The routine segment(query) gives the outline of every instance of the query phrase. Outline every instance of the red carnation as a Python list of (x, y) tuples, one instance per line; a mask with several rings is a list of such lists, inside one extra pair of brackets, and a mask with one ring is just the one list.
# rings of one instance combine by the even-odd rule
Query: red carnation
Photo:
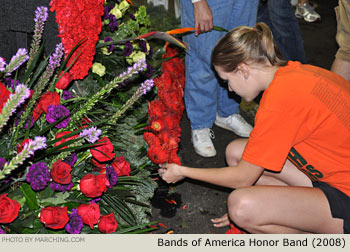
[(108, 161), (112, 159), (115, 155), (115, 153), (113, 153), (113, 146), (111, 142), (108, 137), (104, 137), (97, 141), (98, 144), (92, 149), (90, 149), (90, 151), (92, 155), (97, 161), (102, 162)]
[(43, 94), (33, 111), (33, 117), (35, 121), (38, 119), (43, 111), (46, 113), (47, 113), (47, 109), (49, 105), (59, 105), (60, 103), (60, 97), (58, 93), (56, 92), (48, 92), (44, 94)]
[(74, 79), (82, 79), (87, 75), (90, 68), (91, 68), (96, 49), (96, 44), (99, 38), (98, 35), (101, 31), (102, 27), (102, 22), (101, 17), (104, 13), (104, 9), (103, 5), (106, 0), (98, 0), (94, 1), (88, 0), (73, 1), (69, 0), (51, 0), (50, 4), (51, 8), (50, 11), (56, 11), (56, 21), (59, 26), (59, 36), (61, 39), (67, 56), (71, 51), (81, 40), (85, 39), (81, 46), (73, 53), (68, 63), (69, 66), (77, 57), (77, 60), (69, 71), (72, 75)]
[(58, 207), (46, 207), (42, 209), (41, 210), (40, 217), (40, 221), (46, 225), (44, 226), (53, 229), (59, 229), (64, 228), (67, 223), (68, 223), (69, 219), (67, 212), (67, 207), (60, 207), (56, 206)]

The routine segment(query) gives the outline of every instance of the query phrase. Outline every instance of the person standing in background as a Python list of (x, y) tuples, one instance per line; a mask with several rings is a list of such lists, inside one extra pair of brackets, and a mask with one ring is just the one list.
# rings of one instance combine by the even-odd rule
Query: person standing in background
[(243, 25), (254, 26), (256, 22), (258, 0), (191, 0), (180, 0), (181, 12), (181, 23), (182, 27), (196, 27), (195, 34), (186, 35), (183, 39), (189, 46), (189, 51), (186, 56), (185, 63), (186, 71), (185, 102), (186, 112), (191, 124), (192, 134), (192, 140), (196, 153), (205, 157), (212, 157), (216, 155), (216, 151), (211, 139), (214, 135), (211, 129), (214, 121), (216, 125), (232, 131), (236, 134), (242, 137), (248, 137), (252, 129), (251, 125), (247, 123), (239, 113), (239, 103), (229, 96), (227, 88), (220, 85), (211, 66), (210, 59), (211, 52), (217, 42), (225, 33), (213, 29), (215, 25), (230, 30), (235, 27)]
[(331, 68), (331, 71), (340, 75), (349, 82), (350, 80), (350, 0), (339, 0), (339, 6), (335, 8), (336, 13), (337, 17), (338, 26), (337, 31), (336, 38), (339, 48), (336, 54), (335, 59)]
[(257, 22), (263, 22), (268, 25), (272, 32), (276, 43), (283, 56), (284, 60), (289, 60), (298, 61), (304, 64), (307, 63), (302, 39), (298, 21), (294, 14), (294, 10), (290, 0), (268, 0), (263, 1), (261, 0), (259, 6), (258, 11)]

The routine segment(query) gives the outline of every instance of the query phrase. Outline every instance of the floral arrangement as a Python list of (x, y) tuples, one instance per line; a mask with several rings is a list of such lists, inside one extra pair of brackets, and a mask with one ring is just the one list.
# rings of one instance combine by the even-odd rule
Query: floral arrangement
[(157, 87), (158, 98), (150, 102), (148, 110), (149, 118), (149, 126), (145, 127), (150, 131), (144, 133), (144, 138), (149, 146), (148, 153), (148, 157), (156, 164), (161, 164), (167, 162), (181, 164), (180, 159), (177, 154), (178, 150), (178, 145), (180, 141), (181, 132), (180, 123), (184, 109), (183, 100), (183, 90), (185, 82), (184, 75), (184, 65), (182, 59), (176, 56), (179, 52), (175, 49), (167, 46), (166, 54), (162, 56), (171, 59), (162, 63), (162, 75), (154, 80)]
[[(155, 58), (164, 53), (164, 47), (153, 47), (141, 36), (148, 33), (149, 20), (144, 6), (136, 8), (128, 1), (52, 0), (50, 4), (59, 25), (59, 36), (62, 41), (50, 56), (44, 55), (41, 39), (48, 12), (47, 7), (38, 7), (35, 16), (35, 29), (30, 52), (22, 47), (8, 62), (0, 57), (0, 233), (138, 233), (152, 230), (146, 216), (150, 209), (149, 200), (153, 195), (156, 184), (151, 177), (152, 164), (146, 155), (147, 151), (143, 138), (144, 128), (147, 123), (147, 100), (158, 94), (151, 92), (159, 67)], [(156, 81), (159, 99), (152, 101), (149, 111), (151, 138), (162, 140), (156, 146), (166, 153), (166, 159), (161, 152), (152, 156), (152, 146), (147, 153), (154, 163), (170, 161), (179, 162), (176, 152), (180, 133), (179, 122), (183, 110), (182, 99), (183, 80), (180, 75), (184, 73), (182, 62), (175, 57), (175, 51), (169, 47), (163, 59), (170, 59), (162, 65), (163, 73)], [(160, 122), (160, 114), (155, 110), (162, 110), (166, 123)], [(169, 104), (167, 96), (173, 97), (173, 102)], [(162, 103), (157, 109), (157, 103)]]

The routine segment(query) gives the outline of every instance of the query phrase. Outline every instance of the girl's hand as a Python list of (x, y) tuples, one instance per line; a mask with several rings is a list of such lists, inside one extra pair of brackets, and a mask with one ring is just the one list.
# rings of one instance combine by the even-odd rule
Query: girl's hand
[(215, 227), (222, 227), (226, 226), (230, 224), (230, 220), (228, 215), (227, 213), (222, 216), (218, 218), (212, 219), (211, 220), (214, 224)]
[(159, 166), (162, 168), (158, 169), (159, 174), (162, 179), (168, 183), (175, 183), (183, 179), (184, 177), (181, 172), (181, 170), (183, 167), (173, 163), (169, 164), (164, 164)]

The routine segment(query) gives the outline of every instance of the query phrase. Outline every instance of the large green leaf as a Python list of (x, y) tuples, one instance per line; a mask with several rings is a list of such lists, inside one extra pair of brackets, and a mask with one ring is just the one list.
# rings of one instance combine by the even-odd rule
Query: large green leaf
[(20, 188), (26, 200), (26, 202), (30, 210), (37, 210), (39, 207), (37, 199), (36, 194), (32, 189), (29, 184), (23, 184)]
[(41, 204), (46, 205), (59, 205), (67, 203), (67, 201), (66, 199), (70, 196), (69, 192), (64, 192), (66, 193), (57, 193), (53, 196), (55, 197), (46, 198), (42, 200), (41, 199)]

